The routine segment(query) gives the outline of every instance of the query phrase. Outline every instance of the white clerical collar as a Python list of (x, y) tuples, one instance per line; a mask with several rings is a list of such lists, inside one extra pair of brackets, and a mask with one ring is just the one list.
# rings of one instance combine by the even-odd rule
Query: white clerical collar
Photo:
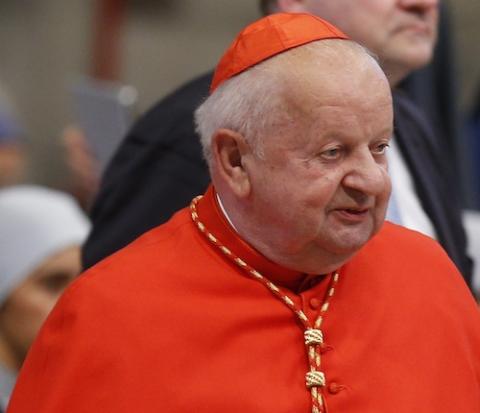
[(236, 228), (232, 222), (228, 214), (225, 209), (223, 204), (218, 194), (219, 193), (215, 193), (216, 198), (221, 210), (221, 211), (228, 222), (234, 230), (238, 233), (237, 229)]

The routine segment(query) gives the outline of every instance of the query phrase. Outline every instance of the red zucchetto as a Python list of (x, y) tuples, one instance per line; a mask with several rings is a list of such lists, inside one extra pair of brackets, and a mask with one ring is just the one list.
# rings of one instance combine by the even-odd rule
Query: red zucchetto
[(279, 13), (267, 16), (252, 23), (239, 33), (218, 63), (210, 88), (210, 94), (222, 83), (232, 77), (269, 58), (293, 48), (318, 40), (327, 39), (349, 39), (346, 35), (330, 23), (316, 16), (305, 13)]

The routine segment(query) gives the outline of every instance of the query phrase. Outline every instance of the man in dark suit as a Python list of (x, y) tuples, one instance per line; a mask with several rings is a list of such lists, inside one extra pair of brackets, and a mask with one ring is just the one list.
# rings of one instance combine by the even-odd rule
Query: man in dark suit
[[(138, 121), (119, 149), (104, 176), (99, 195), (92, 210), (93, 230), (83, 252), (84, 267), (88, 267), (125, 245), (146, 230), (165, 221), (177, 210), (187, 205), (193, 196), (203, 193), (208, 183), (208, 173), (193, 126), (193, 111), (207, 94), (211, 73), (192, 81), (161, 101)], [(455, 187), (450, 174), (444, 172), (448, 169), (445, 153), (437, 143), (427, 122), (407, 97), (395, 92), (395, 143), (391, 151), (391, 171), (394, 187), (394, 199), (389, 210), (390, 219), (437, 238), (457, 265), (469, 284), (471, 277), (471, 262), (466, 253), (466, 241), (456, 195), (451, 192)], [(436, 38), (438, 11), (437, 0), (384, 1), (378, 0), (264, 0), (260, 3), (265, 14), (277, 11), (294, 12), (309, 12), (325, 17), (377, 54), (393, 88), (412, 71), (426, 65), (431, 58)]]

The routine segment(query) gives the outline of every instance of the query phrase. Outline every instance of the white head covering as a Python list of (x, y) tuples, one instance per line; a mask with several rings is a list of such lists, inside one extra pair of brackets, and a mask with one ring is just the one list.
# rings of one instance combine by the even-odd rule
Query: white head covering
[(0, 190), (0, 304), (4, 301), (13, 290), (38, 266), (47, 258), (71, 246), (82, 244), (88, 233), (90, 226), (89, 221), (70, 195), (42, 187), (22, 185)]

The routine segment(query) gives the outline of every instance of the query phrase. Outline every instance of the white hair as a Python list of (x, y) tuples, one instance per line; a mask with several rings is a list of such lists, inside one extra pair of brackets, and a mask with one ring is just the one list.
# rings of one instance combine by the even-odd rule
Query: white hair
[(276, 79), (279, 75), (272, 68), (271, 61), (260, 64), (226, 81), (210, 96), (204, 102), (195, 112), (196, 129), (200, 137), (205, 159), (210, 163), (211, 154), (210, 149), (211, 140), (215, 132), (222, 128), (233, 130), (243, 135), (247, 141), (259, 155), (261, 155), (257, 144), (258, 136), (263, 136), (270, 126), (280, 122), (280, 118), (286, 114), (279, 110), (281, 101), (279, 93), (271, 93), (279, 88)]
[[(314, 58), (311, 65), (328, 62), (329, 58), (341, 52), (346, 64), (356, 56), (358, 61), (359, 54), (373, 56), (365, 48), (351, 41), (332, 39), (312, 42), (300, 47), (294, 48), (271, 58), (227, 80), (216, 89), (198, 108), (194, 113), (196, 129), (200, 137), (205, 159), (211, 165), (211, 141), (216, 131), (223, 128), (231, 130), (241, 134), (251, 146), (254, 152), (261, 157), (263, 153), (261, 142), (263, 137), (273, 134), (277, 135), (288, 133), (296, 126), (287, 97), (288, 87), (286, 83), (287, 78), (292, 79), (301, 78), (302, 74), (298, 69), (298, 54), (311, 54)], [(341, 47), (338, 42), (349, 46)], [(358, 63), (353, 70), (358, 71)], [(371, 58), (365, 60), (371, 63)], [(325, 70), (324, 64), (321, 70)]]

